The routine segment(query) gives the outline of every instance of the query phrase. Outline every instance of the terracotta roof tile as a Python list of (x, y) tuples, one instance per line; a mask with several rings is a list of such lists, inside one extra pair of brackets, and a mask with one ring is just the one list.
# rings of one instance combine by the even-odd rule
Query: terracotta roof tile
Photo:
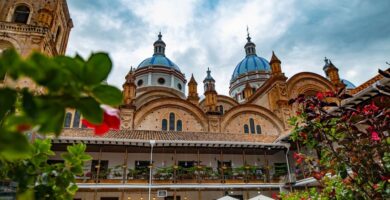
[(245, 134), (223, 133), (199, 132), (186, 132), (164, 131), (135, 130), (121, 130), (117, 131), (111, 130), (106, 134), (102, 136), (96, 136), (91, 129), (65, 128), (62, 133), (59, 139), (67, 139), (84, 138), (82, 139), (90, 138), (91, 140), (100, 138), (107, 139), (114, 139), (137, 140), (153, 140), (176, 141), (196, 141), (233, 142), (250, 142), (271, 143), (278, 137), (277, 135), (273, 136), (267, 135), (257, 135)]

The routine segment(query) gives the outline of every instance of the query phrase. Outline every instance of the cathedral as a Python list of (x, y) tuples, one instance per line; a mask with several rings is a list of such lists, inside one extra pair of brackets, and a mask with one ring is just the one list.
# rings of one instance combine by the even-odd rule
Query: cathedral
[[(163, 41), (163, 35), (159, 33), (154, 43), (150, 45), (150, 56), (144, 59), (140, 58), (140, 63), (134, 63), (135, 68), (130, 68), (124, 77), (115, 77), (123, 80), (123, 104), (119, 107), (121, 120), (121, 130), (110, 131), (104, 136), (95, 136), (92, 131), (81, 124), (82, 117), (77, 110), (69, 109), (66, 113), (63, 132), (59, 138), (52, 138), (53, 150), (58, 153), (49, 162), (61, 162), (59, 154), (66, 150), (66, 146), (73, 143), (82, 142), (87, 144), (87, 152), (94, 158), (84, 166), (84, 176), (77, 177), (79, 190), (74, 199), (83, 200), (135, 200), (152, 199), (177, 200), (251, 199), (270, 198), (273, 194), (297, 188), (316, 186), (316, 182), (304, 168), (296, 165), (292, 156), (298, 148), (287, 139), (291, 129), (288, 124), (288, 119), (294, 115), (298, 108), (288, 104), (288, 100), (302, 94), (313, 96), (318, 92), (333, 91), (343, 88), (354, 97), (345, 103), (360, 103), (362, 95), (373, 89), (372, 85), (383, 80), (382, 76), (378, 75), (357, 87), (339, 74), (337, 66), (328, 59), (318, 62), (318, 67), (323, 67), (324, 74), (301, 72), (289, 77), (284, 76), (282, 62), (273, 51), (272, 57), (268, 59), (257, 54), (255, 45), (248, 32), (247, 39), (243, 38), (243, 59), (231, 64), (232, 73), (229, 88), (229, 96), (219, 94), (215, 87), (217, 83), (213, 77), (219, 72), (205, 69), (204, 80), (195, 80), (193, 76), (187, 78), (181, 68), (165, 55), (170, 46)], [(70, 32), (73, 26), (66, 0), (15, 0), (0, 2), (0, 51), (9, 48), (15, 48), (21, 55), (26, 56), (33, 51), (39, 51), (51, 56), (61, 55), (65, 53)], [(22, 87), (32, 86), (27, 79), (17, 83)], [(204, 87), (204, 94), (198, 94), (198, 87)], [(0, 84), (10, 84), (6, 76)]]

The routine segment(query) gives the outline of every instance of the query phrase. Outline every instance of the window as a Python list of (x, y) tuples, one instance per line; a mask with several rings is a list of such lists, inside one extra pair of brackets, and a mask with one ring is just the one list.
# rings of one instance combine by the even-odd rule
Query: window
[(73, 122), (73, 128), (79, 128), (80, 122), (80, 115), (79, 111), (76, 110)]
[(169, 118), (169, 129), (170, 131), (174, 131), (175, 129), (175, 114), (174, 113), (170, 113)]
[(257, 124), (256, 129), (257, 134), (261, 134), (261, 127), (262, 126), (258, 125)]
[(159, 78), (158, 81), (158, 83), (162, 85), (165, 84), (165, 79), (163, 78)]
[(138, 79), (137, 86), (142, 86), (143, 84), (143, 80), (141, 78), (139, 81)]
[(176, 124), (177, 128), (177, 131), (182, 131), (182, 120), (177, 120), (177, 126)]
[(177, 86), (179, 90), (182, 90), (182, 85), (179, 83), (178, 82)]
[(59, 38), (61, 33), (61, 27), (59, 27), (57, 28), (56, 37), (55, 38), (57, 44), (59, 42)]
[(23, 5), (19, 5), (21, 6), (17, 6), (14, 12), (13, 18), (13, 22), (27, 24), (30, 12), (30, 10), (27, 6)]
[(162, 121), (162, 129), (163, 131), (167, 131), (167, 121), (168, 120), (164, 119)]
[(255, 127), (253, 118), (250, 118), (249, 122), (250, 124), (250, 130), (252, 134), (255, 134)]
[(69, 112), (67, 112), (65, 116), (64, 127), (69, 128), (71, 124), (72, 114)]
[(222, 105), (220, 105), (219, 108), (221, 114), (225, 113), (224, 112), (224, 109)]
[(244, 127), (244, 133), (248, 134), (249, 133), (249, 129), (247, 124), (245, 124)]

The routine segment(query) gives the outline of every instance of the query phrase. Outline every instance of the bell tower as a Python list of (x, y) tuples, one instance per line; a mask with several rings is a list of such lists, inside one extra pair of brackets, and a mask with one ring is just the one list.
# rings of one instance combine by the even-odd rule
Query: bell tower
[(33, 51), (38, 51), (50, 56), (61, 55), (65, 54), (70, 32), (73, 26), (72, 20), (70, 16), (66, 0), (20, 0), (16, 1), (0, 1), (0, 52), (9, 48), (14, 48), (24, 57), (29, 55)]
[(215, 81), (211, 75), (211, 72), (209, 68), (207, 71), (207, 75), (203, 82), (204, 84), (205, 105), (207, 108), (207, 112), (212, 113), (213, 113), (217, 112), (217, 108), (216, 110), (217, 104), (217, 93), (215, 89)]

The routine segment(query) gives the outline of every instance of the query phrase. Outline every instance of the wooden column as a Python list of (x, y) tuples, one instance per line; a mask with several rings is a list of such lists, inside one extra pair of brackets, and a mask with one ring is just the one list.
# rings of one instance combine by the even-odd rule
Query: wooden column
[(244, 173), (244, 182), (248, 182), (248, 172), (247, 174), (248, 169), (246, 167), (247, 163), (246, 165), (246, 159), (245, 150), (243, 149), (242, 153), (243, 165), (245, 170)]
[(222, 183), (225, 183), (224, 168), (224, 163), (223, 154), (223, 150), (221, 149), (220, 157), (221, 169), (221, 179)]
[[(92, 166), (96, 168), (97, 167), (96, 177), (95, 179), (95, 183), (98, 183), (99, 181), (100, 167), (101, 161), (102, 151), (102, 147), (99, 148), (98, 164), (97, 166)], [(97, 196), (97, 189), (95, 189), (94, 192), (94, 200), (96, 200)]]
[(127, 179), (127, 174), (128, 164), (127, 166), (128, 158), (128, 149), (126, 146), (125, 149), (124, 162), (122, 168), (123, 166), (123, 183), (126, 183)]
[(198, 147), (197, 150), (197, 182), (200, 183), (201, 182), (200, 169), (201, 165), (200, 167), (200, 152)]
[(174, 167), (173, 182), (176, 183), (177, 183), (177, 167), (176, 169), (177, 164), (176, 151), (176, 146), (174, 149)]

